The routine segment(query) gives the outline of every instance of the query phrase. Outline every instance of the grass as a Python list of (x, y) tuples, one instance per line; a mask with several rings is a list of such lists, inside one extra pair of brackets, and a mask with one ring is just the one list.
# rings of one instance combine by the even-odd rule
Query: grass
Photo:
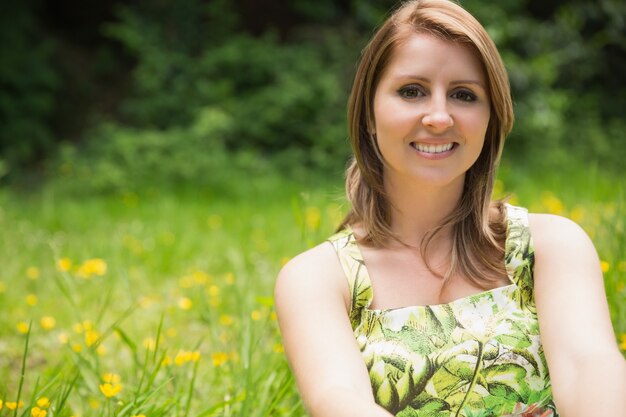
[[(298, 184), (273, 177), (252, 179), (244, 184), (236, 184), (220, 193), (206, 189), (167, 191), (155, 189), (111, 195), (67, 195), (49, 187), (28, 196), (9, 189), (0, 191), (0, 261), (3, 266), (0, 282), (0, 398), (3, 402), (0, 416), (71, 416), (305, 416), (283, 354), (272, 305), (273, 279), (285, 260), (330, 235), (345, 209), (341, 181)], [(597, 170), (573, 166), (566, 172), (501, 169), (497, 193), (515, 190), (512, 202), (535, 210), (567, 215), (580, 223), (594, 239), (601, 258), (614, 327), (618, 337), (626, 338), (626, 307), (623, 302), (626, 291), (626, 199), (621, 181)]]

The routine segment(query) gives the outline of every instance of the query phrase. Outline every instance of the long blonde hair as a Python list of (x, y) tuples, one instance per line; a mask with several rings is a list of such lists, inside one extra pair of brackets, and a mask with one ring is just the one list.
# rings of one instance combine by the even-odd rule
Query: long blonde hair
[(451, 42), (461, 43), (472, 49), (483, 64), (487, 80), (491, 111), (483, 148), (476, 162), (466, 173), (463, 192), (456, 209), (425, 236), (420, 249), (425, 260), (428, 246), (437, 233), (450, 226), (453, 232), (453, 248), (448, 270), (443, 277), (447, 279), (456, 272), (460, 272), (476, 285), (485, 288), (505, 271), (502, 260), (504, 236), (506, 232), (504, 208), (501, 201), (492, 202), (492, 193), (496, 170), (505, 138), (511, 131), (514, 119), (508, 75), (496, 46), (483, 27), (475, 18), (460, 6), (448, 0), (416, 0), (403, 3), (380, 27), (362, 52), (348, 104), (348, 126), (354, 156), (346, 172), (346, 189), (352, 208), (339, 228), (359, 223), (366, 232), (361, 241), (377, 246), (386, 246), (391, 239), (397, 239), (390, 228), (390, 209), (383, 183), (383, 163), (373, 133), (374, 120), (373, 103), (375, 91), (396, 45), (416, 33), (427, 33)]

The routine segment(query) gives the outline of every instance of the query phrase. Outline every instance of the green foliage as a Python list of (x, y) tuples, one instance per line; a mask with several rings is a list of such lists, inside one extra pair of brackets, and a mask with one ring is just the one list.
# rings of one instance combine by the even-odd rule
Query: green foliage
[(58, 77), (51, 66), (54, 43), (42, 37), (42, 30), (37, 25), (33, 9), (28, 2), (4, 2), (0, 8), (0, 42), (3, 46), (0, 51), (0, 152), (2, 154), (0, 178), (13, 168), (17, 167), (50, 150), (53, 140), (50, 117), (55, 103), (55, 94), (58, 88)]
[[(289, 44), (282, 44), (270, 33), (257, 38), (244, 34), (233, 35), (219, 42), (209, 38), (190, 53), (168, 38), (156, 20), (148, 20), (138, 10), (122, 9), (120, 22), (107, 28), (107, 32), (122, 42), (137, 60), (133, 78), (134, 91), (124, 104), (123, 113), (130, 123), (139, 127), (157, 126), (163, 128), (186, 125), (194, 118), (197, 111), (206, 105), (219, 107), (235, 121), (224, 139), (229, 149), (257, 150), (266, 153), (279, 153), (285, 151), (292, 157), (298, 154), (298, 161), (323, 165), (330, 157), (333, 162), (346, 156), (344, 111), (347, 89), (337, 70), (337, 62), (330, 61), (344, 54), (344, 49), (333, 55), (306, 39)], [(338, 35), (328, 34), (321, 42), (326, 44), (337, 41)]]
[(565, 165), (572, 157), (589, 161), (601, 161), (605, 167), (619, 170), (626, 153), (619, 136), (611, 132), (626, 129), (626, 124), (614, 111), (625, 106), (626, 87), (616, 81), (615, 73), (626, 64), (626, 46), (623, 35), (626, 24), (626, 4), (618, 1), (607, 1), (592, 5), (587, 2), (555, 2), (542, 10), (521, 0), (511, 0), (494, 5), (480, 0), (467, 0), (462, 3), (483, 22), (499, 48), (509, 72), (515, 105), (516, 124), (505, 153), (513, 154), (516, 161), (531, 159), (545, 166)]
[[(224, 153), (269, 156), (273, 164), (283, 171), (306, 168), (340, 170), (349, 152), (345, 116), (346, 101), (359, 51), (395, 2), (389, 0), (295, 1), (280, 5), (283, 15), (251, 15), (258, 6), (221, 0), (185, 0), (167, 3), (142, 0), (130, 3), (114, 2), (93, 28), (99, 40), (90, 48), (72, 43), (70, 28), (65, 36), (51, 30), (59, 22), (37, 1), (2, 5), (0, 39), (7, 47), (2, 49), (0, 75), (0, 177), (32, 166), (33, 160), (54, 160), (58, 149), (64, 162), (70, 155), (120, 167), (117, 162), (103, 159), (120, 153), (130, 156), (129, 150), (111, 151), (114, 143), (124, 147), (129, 140), (113, 140), (105, 153), (91, 151), (122, 132), (144, 142), (136, 148), (187, 146), (184, 139), (165, 145), (166, 135), (182, 139), (204, 110), (213, 107), (232, 122), (218, 134)], [(582, 1), (542, 3), (512, 0), (495, 3), (482, 0), (465, 0), (460, 3), (482, 21), (498, 45), (510, 73), (517, 122), (504, 154), (515, 160), (532, 160), (545, 166), (566, 165), (570, 158), (601, 161), (605, 167), (619, 171), (626, 154), (620, 135), (626, 127), (621, 111), (626, 105), (626, 88), (618, 75), (626, 71), (626, 3), (616, 0), (591, 3)], [(167, 169), (154, 177), (169, 176), (171, 161), (151, 165)], [(68, 141), (75, 144), (73, 152), (55, 144)], [(135, 177), (118, 171), (110, 177)], [(66, 104), (64, 100), (96, 104)], [(90, 85), (105, 82), (107, 87)], [(278, 4), (267, 5), (274, 11)], [(72, 56), (73, 48), (81, 51)]]
[(187, 183), (218, 189), (226, 184), (228, 179), (268, 168), (263, 163), (255, 165), (248, 163), (248, 154), (242, 152), (236, 157), (227, 154), (224, 145), (224, 136), (232, 130), (233, 120), (221, 110), (208, 107), (199, 112), (195, 121), (187, 127), (173, 127), (164, 130), (123, 127), (113, 124), (102, 125), (84, 149), (80, 149), (68, 144), (61, 150), (59, 160), (54, 167), (60, 178), (58, 186), (68, 188), (78, 193), (82, 191), (99, 192), (125, 191), (148, 188), (157, 184), (161, 187), (172, 187)]

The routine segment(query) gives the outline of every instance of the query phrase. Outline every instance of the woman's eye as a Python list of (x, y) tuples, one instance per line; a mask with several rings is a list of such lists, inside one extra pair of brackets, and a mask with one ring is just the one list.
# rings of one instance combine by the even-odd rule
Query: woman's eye
[(475, 94), (469, 91), (465, 90), (461, 90), (454, 92), (452, 95), (453, 98), (463, 101), (467, 102), (471, 102), (475, 101), (477, 97), (476, 96)]
[(416, 86), (405, 86), (398, 90), (399, 95), (404, 98), (410, 99), (419, 97), (424, 95), (422, 91)]

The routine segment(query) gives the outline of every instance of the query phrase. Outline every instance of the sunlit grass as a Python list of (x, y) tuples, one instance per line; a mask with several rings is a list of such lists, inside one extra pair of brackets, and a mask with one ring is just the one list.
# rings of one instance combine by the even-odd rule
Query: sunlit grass
[[(272, 292), (274, 278), (285, 260), (330, 235), (345, 211), (340, 182), (298, 185), (274, 177), (231, 186), (237, 191), (219, 195), (208, 190), (164, 191), (152, 190), (108, 196), (66, 196), (49, 189), (27, 196), (6, 190), (0, 193), (0, 258), (3, 268), (0, 278), (0, 401), (0, 415), (61, 416), (300, 416), (304, 414), (287, 367), (273, 309)], [(602, 263), (616, 336), (626, 351), (626, 254), (624, 189), (619, 180), (587, 170), (555, 174), (503, 169), (496, 189), (500, 196), (515, 189), (511, 202), (541, 211), (564, 215), (579, 222), (596, 242)]]

